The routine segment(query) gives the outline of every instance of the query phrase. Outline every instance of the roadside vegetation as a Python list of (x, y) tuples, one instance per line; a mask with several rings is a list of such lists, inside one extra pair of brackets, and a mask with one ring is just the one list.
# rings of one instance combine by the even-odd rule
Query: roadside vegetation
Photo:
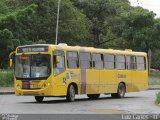
[[(159, 85), (160, 87), (160, 71), (153, 71), (155, 72), (151, 72), (149, 75), (149, 85)], [(160, 105), (160, 93), (159, 91), (156, 95), (156, 101), (155, 99), (156, 104)]]
[(160, 71), (154, 71), (156, 72), (151, 72), (149, 75), (149, 85), (160, 85)]
[(13, 78), (14, 80), (13, 75), (13, 70), (0, 70), (0, 87), (12, 87), (13, 85)]
[(156, 95), (156, 104), (160, 105), (160, 93), (159, 91)]

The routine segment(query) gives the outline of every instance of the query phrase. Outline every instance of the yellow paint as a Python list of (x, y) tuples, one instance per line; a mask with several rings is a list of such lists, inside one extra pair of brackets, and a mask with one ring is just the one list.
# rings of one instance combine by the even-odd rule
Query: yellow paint
[[(126, 85), (126, 92), (140, 91), (148, 88), (148, 66), (145, 71), (131, 70), (104, 70), (87, 69), (86, 72), (86, 94), (94, 94), (101, 93), (99, 94), (108, 93), (116, 93), (118, 85), (120, 82), (124, 82)], [(81, 94), (81, 82), (80, 69), (68, 69), (66, 65), (66, 70), (62, 73), (56, 76), (54, 76), (53, 71), (53, 61), (51, 64), (51, 74), (48, 78), (47, 80), (40, 80), (36, 82), (31, 80), (32, 88), (33, 88), (38, 85), (39, 89), (35, 89), (25, 90), (21, 88), (22, 84), (22, 81), (15, 78), (14, 83), (15, 91), (16, 95), (20, 96), (21, 95), (29, 95), (36, 96), (34, 95), (43, 96), (66, 96), (68, 87), (71, 83), (75, 83), (77, 86), (78, 90), (78, 94)], [(76, 46), (74, 47), (68, 46), (48, 45), (49, 49), (48, 52), (41, 52), (41, 54), (50, 54), (52, 59), (52, 54), (54, 50), (63, 50), (66, 55), (66, 51), (78, 51), (78, 53), (83, 50), (83, 51), (87, 52), (96, 53), (105, 53), (112, 54), (117, 55), (115, 54), (129, 55), (142, 56), (146, 57), (147, 61), (147, 57), (146, 53), (141, 52), (125, 51), (116, 50), (108, 49), (99, 49), (83, 47)], [(28, 53), (24, 53), (27, 54), (39, 54), (39, 52), (30, 52)], [(124, 75), (127, 77), (125, 78), (118, 78), (118, 75)], [(67, 78), (71, 71), (74, 75), (68, 78)], [(17, 53), (17, 49), (16, 51), (16, 55), (21, 55), (21, 53)], [(64, 82), (63, 78), (66, 78), (66, 82)], [(147, 67), (148, 63), (146, 60), (146, 65)]]

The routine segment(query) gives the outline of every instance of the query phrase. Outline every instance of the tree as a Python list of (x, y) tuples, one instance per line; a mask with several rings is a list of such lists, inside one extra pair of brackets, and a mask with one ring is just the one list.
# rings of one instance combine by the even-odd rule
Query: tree
[(14, 40), (13, 37), (13, 36), (12, 32), (7, 29), (5, 29), (1, 31), (0, 29), (0, 54), (1, 52), (0, 57), (0, 66), (1, 68), (6, 67), (7, 67), (8, 63), (7, 65), (8, 60), (8, 56), (10, 52), (14, 50), (14, 48), (18, 46), (19, 45), (19, 41), (18, 40)]
[(112, 31), (119, 37), (120, 37), (124, 40), (118, 45), (121, 46), (123, 48), (127, 48), (139, 51), (143, 51), (148, 52), (148, 50), (153, 48), (155, 45), (156, 44), (154, 39), (155, 28), (154, 30), (155, 18), (154, 20), (155, 14), (144, 9), (140, 7), (134, 7), (128, 12), (126, 12), (126, 11), (120, 14), (119, 16), (115, 17), (115, 21), (114, 21), (107, 23), (111, 25), (111, 27)]
[(88, 19), (88, 23), (90, 32), (90, 42), (89, 40), (91, 46), (99, 47), (103, 47), (105, 48), (110, 46), (114, 46), (118, 38), (117, 37), (112, 31), (110, 27), (110, 25), (106, 24), (108, 20), (114, 19), (114, 15), (115, 17), (120, 11), (128, 8), (125, 6), (129, 6), (129, 2), (126, 0), (89, 0), (72, 0), (72, 1), (74, 4), (76, 6), (86, 15)]
[[(12, 34), (12, 37), (7, 38), (8, 42), (15, 41), (17, 44), (12, 46), (15, 50), (15, 47), (19, 44), (22, 45), (26, 44), (47, 43), (55, 43), (56, 18), (57, 10), (57, 4), (58, 0), (57, 1), (53, 0), (26, 0), (24, 1), (18, 0), (14, 1), (7, 1), (3, 2), (8, 8), (6, 12), (1, 13), (0, 18), (0, 30), (2, 31), (6, 29), (7, 30)], [(86, 43), (86, 39), (88, 39), (88, 32), (86, 16), (79, 10), (74, 6), (72, 4), (69, 0), (63, 0), (61, 3), (60, 11), (59, 30), (59, 35), (58, 42), (64, 42), (70, 45), (83, 45)], [(5, 61), (7, 60), (9, 53), (10, 49), (7, 49), (7, 52), (2, 51), (5, 53)], [(1, 41), (3, 42), (4, 38), (3, 37), (5, 36), (0, 36)], [(9, 43), (4, 42), (4, 46), (8, 46)], [(7, 66), (4, 64), (7, 62), (2, 62), (3, 66)], [(3, 56), (2, 53), (0, 56)]]

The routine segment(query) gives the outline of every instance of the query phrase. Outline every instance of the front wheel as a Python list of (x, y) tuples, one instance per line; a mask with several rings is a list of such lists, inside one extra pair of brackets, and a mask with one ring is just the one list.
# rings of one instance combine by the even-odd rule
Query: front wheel
[(68, 89), (66, 98), (68, 102), (74, 102), (75, 100), (75, 89), (74, 85), (70, 85)]
[(42, 96), (35, 96), (35, 100), (39, 103), (43, 101), (44, 97)]
[(114, 98), (123, 98), (125, 96), (126, 88), (124, 84), (122, 83), (120, 83), (118, 87), (117, 93), (114, 93), (110, 95)]

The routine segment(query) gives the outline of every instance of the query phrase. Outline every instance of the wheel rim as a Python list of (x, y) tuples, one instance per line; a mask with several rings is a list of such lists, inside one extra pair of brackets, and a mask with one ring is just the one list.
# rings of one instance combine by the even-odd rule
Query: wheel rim
[(120, 85), (119, 90), (119, 94), (122, 98), (124, 96), (125, 92), (125, 90), (124, 85)]
[(75, 91), (73, 86), (71, 86), (70, 89), (70, 95), (71, 99), (74, 99), (75, 97)]

